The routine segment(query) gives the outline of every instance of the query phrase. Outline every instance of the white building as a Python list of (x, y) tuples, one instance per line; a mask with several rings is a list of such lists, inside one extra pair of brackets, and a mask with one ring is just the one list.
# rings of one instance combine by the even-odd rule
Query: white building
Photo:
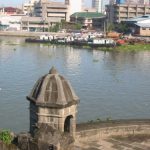
[(103, 0), (92, 0), (92, 8), (95, 8), (97, 12), (98, 12), (102, 13), (103, 11)]
[(69, 20), (70, 16), (75, 13), (77, 12), (81, 12), (83, 7), (83, 0), (65, 0), (65, 3), (68, 7), (67, 20)]
[(23, 10), (24, 14), (32, 16), (32, 15), (34, 12), (34, 6), (35, 2), (38, 2), (40, 0), (30, 0), (30, 1), (23, 4)]
[(109, 4), (110, 1), (108, 0), (92, 0), (92, 8), (96, 9), (96, 11), (101, 13), (105, 13), (105, 5)]
[(9, 30), (16, 31), (21, 29), (21, 20), (22, 16), (20, 15), (21, 16), (17, 15), (19, 16), (0, 16), (0, 26), (1, 26), (3, 30)]

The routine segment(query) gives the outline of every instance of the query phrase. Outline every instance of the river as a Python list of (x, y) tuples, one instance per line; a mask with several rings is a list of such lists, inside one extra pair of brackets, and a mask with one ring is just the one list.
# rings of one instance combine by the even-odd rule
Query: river
[(129, 119), (150, 118), (150, 51), (126, 52), (108, 52), (75, 48), (63, 46), (51, 46), (40, 44), (30, 44), (24, 42), (24, 38), (10, 37), (0, 37), (0, 128), (8, 128), (16, 132), (27, 131), (29, 127), (29, 103), (26, 99), (26, 97), (30, 92), (34, 84), (38, 79), (41, 76), (47, 73), (52, 66), (55, 66), (59, 73), (61, 74), (70, 81), (80, 99), (80, 103), (78, 109), (78, 122), (84, 122), (90, 120), (111, 118), (112, 119)]

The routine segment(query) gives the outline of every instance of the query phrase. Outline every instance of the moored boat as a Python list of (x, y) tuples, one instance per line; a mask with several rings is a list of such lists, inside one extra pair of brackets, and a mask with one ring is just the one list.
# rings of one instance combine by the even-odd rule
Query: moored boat
[(112, 39), (108, 38), (102, 38), (98, 39), (92, 39), (88, 41), (88, 45), (91, 47), (109, 47), (116, 46), (116, 42)]
[(48, 35), (42, 35), (38, 38), (32, 38), (34, 39), (30, 38), (26, 39), (25, 42), (36, 43), (42, 43), (59, 44), (67, 45), (82, 46), (99, 47), (112, 47), (116, 46), (116, 42), (113, 39), (109, 38), (91, 38), (85, 39), (78, 37), (69, 36), (65, 37), (59, 37)]

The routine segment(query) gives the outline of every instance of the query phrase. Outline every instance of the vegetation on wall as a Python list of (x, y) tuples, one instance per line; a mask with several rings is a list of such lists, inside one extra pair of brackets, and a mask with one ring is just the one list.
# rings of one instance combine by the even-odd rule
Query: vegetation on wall
[(13, 139), (12, 135), (11, 135), (10, 131), (6, 130), (2, 130), (1, 132), (0, 130), (0, 140), (6, 144), (11, 144), (11, 143)]

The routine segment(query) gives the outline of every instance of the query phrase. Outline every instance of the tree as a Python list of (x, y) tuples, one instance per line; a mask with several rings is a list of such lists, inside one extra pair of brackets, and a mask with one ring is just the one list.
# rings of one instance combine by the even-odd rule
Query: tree
[(50, 29), (50, 32), (58, 32), (60, 28), (60, 23), (56, 23), (54, 26), (50, 27), (49, 31)]
[(128, 26), (124, 23), (119, 23), (121, 24), (116, 25), (115, 29), (116, 27), (116, 31), (123, 33), (129, 32), (130, 30)]
[(107, 30), (109, 31), (107, 32), (113, 31), (115, 28), (114, 24), (110, 23), (111, 24), (108, 24)]

